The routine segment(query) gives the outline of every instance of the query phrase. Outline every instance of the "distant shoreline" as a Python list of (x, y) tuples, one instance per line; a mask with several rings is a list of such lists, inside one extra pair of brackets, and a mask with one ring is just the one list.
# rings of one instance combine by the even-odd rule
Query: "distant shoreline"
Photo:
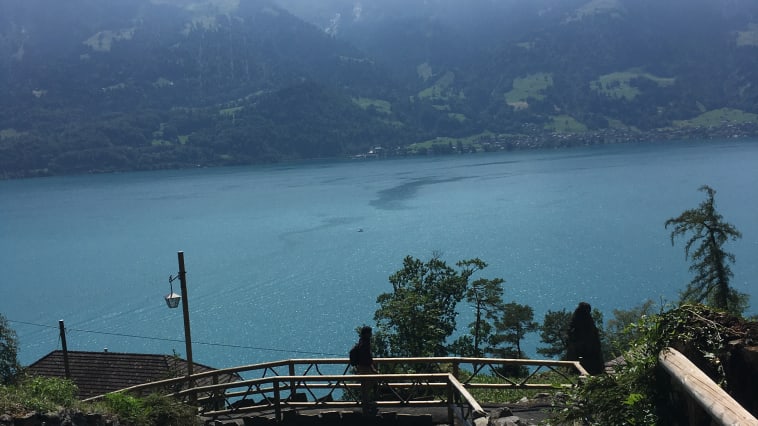
[(121, 173), (166, 170), (183, 170), (197, 168), (205, 168), (283, 164), (294, 162), (324, 161), (350, 159), (361, 160), (402, 158), (422, 156), (439, 156), (471, 153), (557, 149), (605, 145), (665, 141), (749, 139), (758, 137), (758, 123), (731, 123), (720, 126), (707, 126), (657, 129), (646, 131), (623, 129), (607, 129), (577, 133), (567, 133), (559, 132), (517, 135), (484, 135), (476, 137), (474, 142), (467, 142), (460, 151), (453, 147), (451, 142), (432, 143), (429, 149), (424, 152), (412, 150), (407, 146), (385, 149), (381, 154), (369, 153), (361, 153), (337, 157), (286, 159), (279, 161), (241, 162), (215, 162), (202, 164), (189, 164), (178, 161), (164, 164), (152, 164), (146, 167), (115, 169), (91, 169), (87, 171), (54, 172), (48, 169), (37, 169), (18, 172), (0, 171), (0, 180), (9, 180), (45, 177)]

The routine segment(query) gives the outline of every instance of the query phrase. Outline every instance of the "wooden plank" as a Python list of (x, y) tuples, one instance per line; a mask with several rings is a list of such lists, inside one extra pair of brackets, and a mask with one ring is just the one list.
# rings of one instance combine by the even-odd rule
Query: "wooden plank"
[(710, 414), (712, 419), (717, 421), (722, 425), (758, 425), (758, 420), (737, 402), (680, 352), (672, 348), (666, 348), (659, 355), (659, 361), (662, 366), (684, 389), (702, 407)]

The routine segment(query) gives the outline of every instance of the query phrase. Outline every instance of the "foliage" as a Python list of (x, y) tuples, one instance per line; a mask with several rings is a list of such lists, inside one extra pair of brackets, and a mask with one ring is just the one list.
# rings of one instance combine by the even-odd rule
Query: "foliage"
[[(477, 357), (482, 356), (482, 345), (489, 345), (492, 335), (493, 323), (499, 312), (503, 310), (502, 285), (505, 281), (501, 278), (489, 279), (481, 278), (474, 281), (467, 287), (465, 295), (466, 301), (474, 307), (475, 319), (469, 326), (472, 338), (470, 355)], [(466, 279), (475, 271), (483, 269), (487, 264), (478, 259), (474, 259), (470, 261), (460, 262), (457, 265), (464, 268), (463, 275)]]
[[(536, 390), (531, 390), (523, 388), (503, 389), (469, 388), (469, 391), (476, 400), (482, 403), (497, 403), (497, 404), (517, 402), (523, 398), (534, 398), (537, 394), (546, 392), (542, 389)], [(509, 379), (502, 378), (499, 371), (494, 374), (483, 374), (481, 371), (477, 376), (472, 379), (470, 371), (462, 370), (459, 373), (459, 380), (463, 382), (468, 382), (480, 384), (512, 384), (517, 378), (523, 376), (505, 376)], [(537, 373), (530, 378), (530, 382), (550, 384), (557, 388), (566, 383), (566, 379), (562, 375), (552, 371), (543, 371)]]
[(14, 385), (0, 386), (0, 413), (23, 414), (33, 411), (44, 412), (56, 411), (62, 408), (73, 408), (79, 403), (76, 397), (78, 390), (76, 386), (72, 381), (60, 378), (50, 378), (31, 376), (22, 378)]
[[(502, 378), (509, 378), (507, 377), (517, 378), (526, 377), (529, 373), (529, 368), (523, 365), (511, 364), (502, 364), (501, 366), (495, 367), (493, 373)], [(510, 346), (506, 346), (492, 349), (494, 355), (500, 358), (509, 359), (523, 359), (527, 357), (525, 353), (517, 350), (516, 348)]]
[[(386, 13), (387, 4), (379, 1), (344, 33), (327, 32), (280, 9), (259, 6), (258, 2), (228, 2), (214, 12), (207, 8), (184, 7), (177, 2), (136, 0), (114, 4), (72, 0), (64, 6), (44, 0), (0, 1), (0, 116), (0, 178), (80, 173), (260, 163), (361, 154), (380, 144), (389, 153), (403, 153), (413, 143), (444, 138), (461, 140), (490, 131), (497, 139), (522, 134), (534, 146), (563, 146), (617, 139), (647, 138), (649, 129), (672, 137), (703, 136), (703, 126), (715, 125), (731, 132), (736, 121), (756, 131), (758, 84), (755, 25), (758, 3), (742, 1), (737, 13), (718, 2), (699, 1), (694, 6), (681, 0), (624, 4), (624, 13), (612, 13), (597, 5), (617, 2), (593, 1), (578, 10), (573, 2), (556, 2), (546, 9), (543, 2), (478, 2), (476, 7), (449, 5), (434, 19), (408, 18), (406, 13)], [(598, 132), (575, 139), (550, 139), (551, 130)], [(484, 144), (483, 149), (514, 148), (520, 143)], [(446, 153), (452, 150), (437, 145), (418, 152)], [(47, 14), (28, 13), (43, 7)], [(438, 7), (429, 2), (425, 14)], [(375, 22), (368, 15), (386, 17)]]
[(489, 352), (499, 355), (503, 355), (507, 354), (511, 356), (515, 355), (519, 358), (523, 358), (523, 352), (521, 349), (521, 342), (527, 334), (537, 331), (539, 324), (533, 321), (533, 308), (527, 305), (522, 305), (515, 302), (504, 304), (501, 314), (495, 320), (495, 332), (491, 339), (491, 346), (488, 348)]
[(120, 420), (132, 425), (147, 425), (164, 426), (202, 424), (197, 418), (192, 407), (184, 405), (171, 398), (155, 394), (151, 394), (144, 398), (139, 398), (123, 393), (112, 393), (106, 395), (103, 403), (107, 411), (116, 415)]
[(18, 345), (16, 332), (10, 327), (8, 322), (4, 315), (0, 314), (0, 384), (7, 384), (12, 383), (20, 369), (20, 365), (18, 361)]
[(615, 374), (595, 376), (590, 378), (572, 394), (573, 401), (561, 415), (565, 421), (583, 420), (593, 425), (620, 424), (648, 425), (665, 424), (678, 424), (676, 417), (678, 412), (672, 405), (676, 400), (671, 398), (670, 379), (666, 376), (660, 377), (656, 368), (659, 353), (666, 347), (678, 348), (715, 381), (728, 389), (728, 385), (723, 367), (729, 354), (728, 342), (738, 338), (747, 338), (743, 322), (737, 318), (711, 310), (702, 305), (683, 305), (675, 309), (656, 315), (643, 316), (637, 323), (630, 326), (637, 329), (635, 333), (637, 337), (631, 341), (629, 350), (624, 354), (625, 363), (615, 366)]
[(117, 416), (123, 424), (133, 425), (180, 426), (198, 424), (194, 409), (168, 397), (157, 395), (149, 395), (143, 399), (120, 393), (107, 394), (103, 401), (91, 404), (82, 403), (77, 399), (78, 387), (70, 380), (53, 377), (27, 376), (20, 379), (16, 385), (0, 385), (0, 413), (7, 413), (13, 415), (21, 415), (33, 412), (46, 413), (64, 410), (73, 411), (97, 412), (107, 416)]
[(453, 342), (448, 346), (448, 353), (452, 356), (468, 357), (472, 356), (476, 356), (477, 351), (475, 350), (474, 339), (471, 335), (461, 335)]
[(386, 356), (413, 357), (432, 356), (444, 356), (447, 352), (445, 345), (446, 339), (456, 330), (457, 303), (463, 299), (466, 288), (466, 278), (435, 255), (427, 263), (407, 255), (403, 262), (403, 268), (390, 276), (389, 280), (393, 288), (393, 292), (379, 295), (377, 301), (379, 307), (375, 313), (375, 319), (377, 326), (376, 338), (384, 341), (375, 348), (376, 353)]
[(619, 356), (630, 349), (632, 342), (640, 338), (638, 327), (634, 327), (642, 318), (653, 314), (655, 305), (653, 301), (648, 299), (643, 303), (628, 310), (614, 309), (613, 312), (614, 317), (607, 322), (606, 327), (606, 333), (609, 338), (614, 356)]
[(705, 184), (698, 189), (706, 194), (707, 198), (697, 208), (684, 211), (680, 216), (665, 221), (665, 228), (672, 226), (671, 241), (673, 246), (676, 238), (689, 236), (685, 244), (685, 257), (692, 262), (690, 269), (696, 275), (681, 294), (681, 302), (706, 303), (716, 308), (740, 315), (747, 308), (747, 295), (737, 291), (730, 286), (729, 282), (733, 274), (729, 264), (735, 261), (734, 255), (723, 250), (723, 246), (727, 241), (741, 238), (741, 233), (732, 225), (724, 221), (722, 215), (716, 211), (714, 198), (716, 191)]
[(727, 108), (720, 108), (722, 109), (708, 111), (688, 120), (673, 121), (676, 127), (718, 126), (725, 122), (736, 123), (754, 123), (758, 122), (758, 114), (749, 113), (739, 110)]
[(565, 355), (568, 342), (568, 326), (572, 314), (565, 309), (558, 311), (548, 310), (545, 315), (540, 330), (540, 338), (542, 343), (546, 344), (546, 346), (538, 347), (536, 351), (541, 355), (552, 358), (557, 357), (562, 359)]
[(104, 396), (104, 403), (108, 410), (112, 412), (125, 422), (137, 423), (145, 418), (144, 414), (146, 411), (143, 403), (140, 399), (125, 393), (111, 393)]

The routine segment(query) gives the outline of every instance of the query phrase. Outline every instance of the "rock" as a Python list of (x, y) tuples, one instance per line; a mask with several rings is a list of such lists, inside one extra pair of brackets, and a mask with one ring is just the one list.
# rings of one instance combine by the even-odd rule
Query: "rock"
[(102, 414), (96, 413), (89, 413), (85, 415), (85, 418), (88, 426), (99, 426), (103, 424), (104, 424), (103, 418)]
[(499, 418), (509, 417), (513, 416), (512, 410), (510, 408), (506, 407), (502, 407), (494, 411), (491, 417), (496, 419)]
[(86, 415), (85, 417), (84, 413), (79, 412), (75, 412), (71, 417), (71, 419), (72, 425), (77, 426), (86, 426), (88, 425)]
[(42, 426), (41, 417), (36, 413), (29, 413), (21, 417), (17, 417), (13, 419), (13, 426)]
[(274, 419), (269, 419), (265, 417), (244, 417), (243, 420), (245, 426), (263, 426), (274, 425), (275, 423)]
[(527, 424), (522, 421), (522, 419), (516, 416), (510, 416), (508, 417), (498, 418), (491, 422), (491, 426), (524, 426)]
[(61, 417), (59, 413), (54, 412), (51, 412), (43, 414), (41, 416), (42, 423), (46, 426), (57, 426), (61, 425)]

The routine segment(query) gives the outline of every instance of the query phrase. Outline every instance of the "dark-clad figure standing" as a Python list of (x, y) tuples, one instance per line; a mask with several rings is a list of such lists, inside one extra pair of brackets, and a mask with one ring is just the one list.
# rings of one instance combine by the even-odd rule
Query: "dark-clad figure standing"
[(368, 326), (361, 327), (361, 330), (358, 345), (358, 363), (356, 367), (358, 374), (373, 374), (378, 373), (373, 362), (373, 356), (371, 348), (372, 328)]
[(604, 364), (599, 333), (591, 314), (591, 307), (589, 303), (581, 302), (572, 315), (569, 326), (566, 359), (570, 361), (579, 361), (589, 374), (594, 375), (599, 374), (604, 372)]
[[(365, 326), (361, 328), (358, 346), (358, 356), (356, 368), (357, 375), (365, 375), (376, 374), (378, 373), (374, 365), (371, 347), (372, 327)], [(377, 390), (376, 391), (377, 384), (375, 380), (361, 379), (361, 397), (362, 411), (364, 416), (371, 416), (376, 415), (377, 409), (375, 401)]]

